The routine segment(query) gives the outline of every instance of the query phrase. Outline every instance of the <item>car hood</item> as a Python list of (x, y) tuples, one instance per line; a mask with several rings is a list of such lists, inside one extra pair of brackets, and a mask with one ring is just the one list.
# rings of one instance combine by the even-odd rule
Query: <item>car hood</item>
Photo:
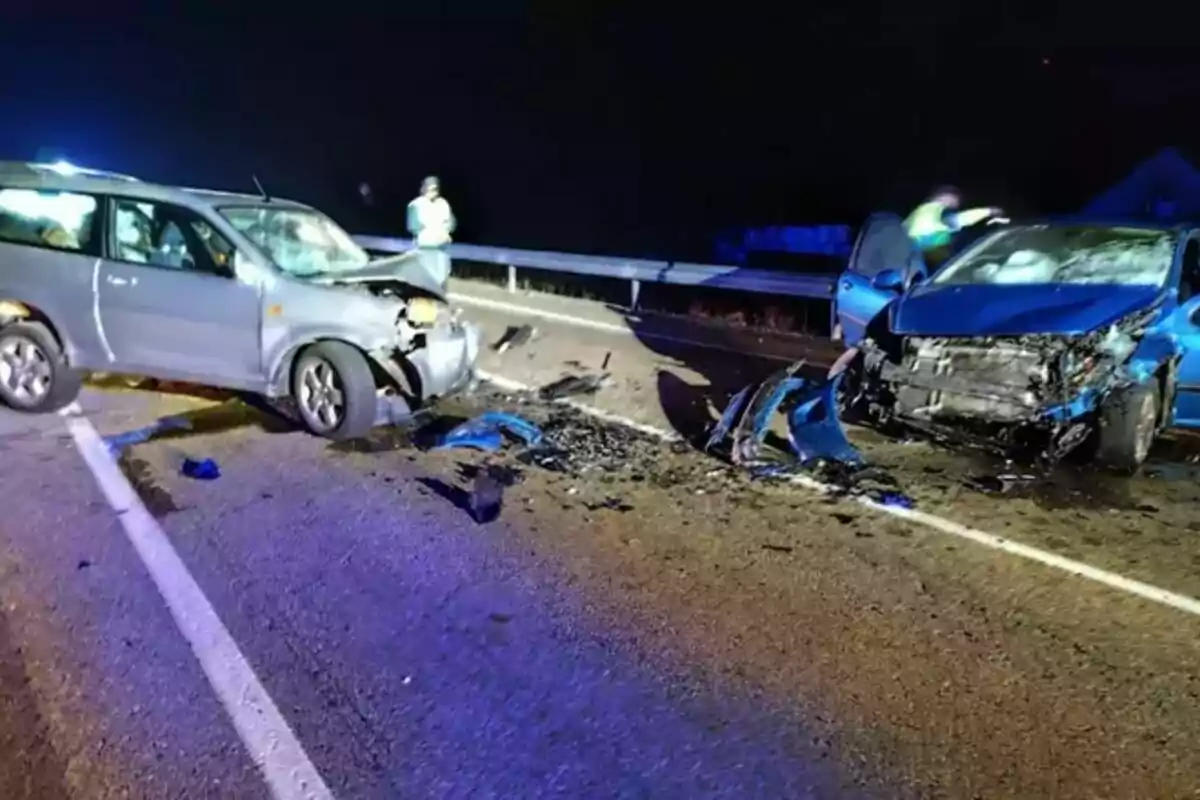
[(898, 301), (893, 312), (891, 329), (901, 335), (974, 336), (1012, 336), (1036, 334), (1081, 335), (1108, 325), (1132, 313), (1153, 305), (1163, 291), (1159, 287), (1094, 284), (1037, 284), (1033, 285), (970, 285), (920, 286)]
[(308, 279), (312, 282), (325, 285), (364, 285), (399, 282), (434, 296), (444, 301), (447, 299), (444, 288), (425, 266), (423, 261), (410, 254), (401, 254), (396, 256), (372, 261), (360, 268), (318, 275)]

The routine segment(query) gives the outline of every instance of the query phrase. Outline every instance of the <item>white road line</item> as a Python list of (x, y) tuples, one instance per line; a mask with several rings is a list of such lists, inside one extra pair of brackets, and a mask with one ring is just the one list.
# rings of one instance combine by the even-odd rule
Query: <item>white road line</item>
[[(1200, 600), (1111, 572), (1032, 546), (966, 526), (926, 512), (882, 504), (860, 496), (858, 502), (875, 511), (886, 514), (1005, 553), (1016, 556), (1099, 583), (1110, 588), (1200, 617)], [(558, 401), (610, 422), (620, 424), (669, 441), (678, 440), (678, 436), (670, 432), (574, 401)], [(532, 387), (517, 381), (480, 371), (478, 376), (508, 391), (531, 391)], [(835, 487), (805, 476), (794, 476), (791, 480), (797, 484), (822, 493), (835, 492)]]
[[(511, 303), (456, 293), (449, 293), (450, 299), (462, 303), (505, 313), (523, 316), (532, 316), (576, 327), (580, 327), (629, 337), (654, 339), (686, 346), (732, 353), (743, 356), (747, 355), (745, 349), (740, 349), (717, 343), (713, 343), (644, 331), (635, 331), (626, 324), (612, 323), (587, 319), (556, 312), (532, 308)], [(791, 363), (798, 359), (767, 353), (754, 353), (755, 357), (764, 359)]]
[(333, 800), (331, 792), (218, 615), (162, 530), (113, 460), (102, 438), (75, 404), (63, 413), (74, 442), (166, 603), (181, 633), (191, 646), (209, 682), (226, 711), (249, 754), (260, 769), (275, 800)]

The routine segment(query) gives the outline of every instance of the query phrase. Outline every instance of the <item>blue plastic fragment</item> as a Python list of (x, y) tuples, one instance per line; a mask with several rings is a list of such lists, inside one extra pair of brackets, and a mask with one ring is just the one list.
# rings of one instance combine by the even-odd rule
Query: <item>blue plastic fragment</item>
[(742, 412), (753, 385), (744, 388), (731, 398), (725, 410), (712, 430), (704, 448), (705, 452), (709, 451), (727, 437), (730, 431)]
[(808, 384), (788, 416), (788, 435), (790, 444), (801, 462), (820, 460), (834, 461), (852, 465), (860, 465), (864, 462), (861, 454), (849, 441), (837, 415), (836, 392), (844, 372), (817, 385)]
[(915, 505), (914, 501), (908, 496), (898, 492), (885, 492), (878, 497), (877, 502), (884, 506), (897, 507), (907, 509), (912, 509)]
[(441, 442), (433, 449), (438, 450), (457, 448), (469, 448), (492, 452), (502, 448), (505, 433), (522, 440), (527, 446), (535, 446), (541, 442), (542, 432), (536, 425), (518, 416), (502, 412), (487, 412), (455, 427), (444, 435)]
[(201, 480), (214, 480), (220, 477), (220, 470), (218, 465), (213, 459), (209, 458), (201, 460), (197, 460), (190, 458), (185, 458), (181, 467), (181, 471), (184, 476), (194, 479)]
[(131, 446), (147, 442), (159, 433), (169, 430), (185, 430), (191, 428), (191, 423), (187, 418), (176, 416), (162, 418), (142, 428), (106, 437), (104, 441), (110, 453), (115, 457), (120, 455), (121, 451)]

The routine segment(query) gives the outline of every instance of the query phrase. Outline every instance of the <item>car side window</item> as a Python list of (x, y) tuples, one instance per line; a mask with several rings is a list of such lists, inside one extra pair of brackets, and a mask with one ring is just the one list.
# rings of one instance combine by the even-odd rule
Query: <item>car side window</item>
[(174, 204), (119, 198), (113, 200), (112, 229), (110, 235), (110, 257), (115, 260), (169, 269), (229, 275), (232, 262), (233, 246), (196, 212)]
[(96, 198), (86, 194), (58, 191), (0, 188), (0, 242), (5, 242), (61, 251), (92, 254), (97, 251), (94, 230), (98, 203)]

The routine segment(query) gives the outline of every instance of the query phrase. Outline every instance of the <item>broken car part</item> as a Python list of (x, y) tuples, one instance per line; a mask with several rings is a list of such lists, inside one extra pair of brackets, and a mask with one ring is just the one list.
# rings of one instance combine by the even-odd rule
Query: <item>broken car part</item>
[(550, 401), (572, 397), (594, 394), (608, 382), (609, 377), (607, 373), (596, 375), (569, 375), (543, 387), (538, 392), (539, 398), (545, 401)]
[(512, 348), (526, 344), (536, 337), (538, 332), (535, 327), (528, 325), (508, 326), (502, 336), (493, 346), (493, 350), (499, 353), (503, 353)]
[(487, 412), (457, 426), (443, 436), (441, 443), (433, 449), (438, 450), (464, 447), (491, 452), (501, 449), (506, 433), (522, 441), (528, 446), (536, 446), (541, 442), (542, 432), (536, 425), (516, 415), (500, 412)]

